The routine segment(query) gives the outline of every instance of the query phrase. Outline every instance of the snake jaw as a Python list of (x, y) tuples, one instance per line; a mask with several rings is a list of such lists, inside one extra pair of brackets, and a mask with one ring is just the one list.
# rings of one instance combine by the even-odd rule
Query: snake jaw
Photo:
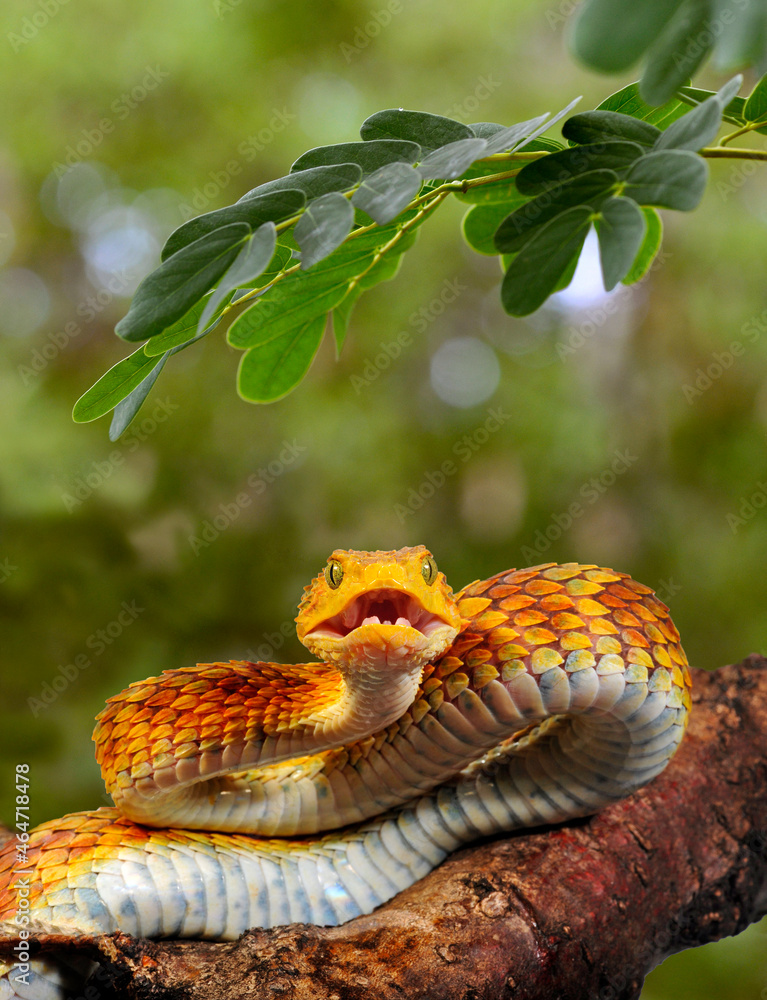
[(364, 592), (353, 598), (342, 611), (320, 622), (304, 635), (302, 641), (314, 653), (342, 664), (366, 664), (373, 660), (385, 658), (389, 666), (413, 667), (416, 662), (422, 664), (440, 655), (455, 638), (458, 629), (443, 617), (425, 608), (412, 594), (398, 588), (386, 587)]

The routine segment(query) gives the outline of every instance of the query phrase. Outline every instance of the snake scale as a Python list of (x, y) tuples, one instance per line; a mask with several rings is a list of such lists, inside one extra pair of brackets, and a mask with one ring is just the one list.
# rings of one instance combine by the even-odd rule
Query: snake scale
[[(668, 610), (648, 588), (613, 570), (570, 562), (503, 572), (453, 593), (427, 550), (422, 546), (385, 552), (336, 551), (307, 589), (296, 617), (298, 637), (321, 662), (293, 665), (241, 662), (198, 664), (132, 684), (106, 704), (94, 732), (98, 762), (115, 806), (77, 813), (41, 825), (30, 833), (24, 869), (30, 873), (20, 890), (14, 842), (0, 852), (0, 917), (7, 930), (76, 934), (120, 931), (137, 936), (233, 940), (249, 928), (303, 922), (334, 926), (373, 909), (426, 874), (456, 848), (478, 837), (588, 815), (638, 789), (663, 770), (683, 737), (691, 704), (691, 674)], [(48, 958), (0, 968), (0, 997), (55, 998), (66, 992), (68, 967)]]

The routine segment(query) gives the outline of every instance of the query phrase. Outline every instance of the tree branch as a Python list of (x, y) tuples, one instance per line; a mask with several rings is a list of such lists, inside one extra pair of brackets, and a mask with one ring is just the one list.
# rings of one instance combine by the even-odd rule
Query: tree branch
[[(253, 930), (234, 943), (143, 941), (120, 935), (64, 942), (67, 948), (97, 958), (103, 966), (94, 982), (100, 995), (171, 1000), (222, 1000), (236, 995), (251, 1000), (366, 1000), (371, 997), (440, 1000), (581, 1000), (585, 996), (607, 1000), (638, 998), (645, 974), (669, 954), (739, 932), (767, 912), (767, 660), (754, 655), (737, 665), (695, 674), (694, 707), (688, 734), (668, 768), (642, 791), (587, 820), (491, 840), (457, 852), (430, 875), (374, 913), (333, 929), (298, 924), (269, 931)], [(39, 942), (47, 949), (63, 942), (49, 937)]]

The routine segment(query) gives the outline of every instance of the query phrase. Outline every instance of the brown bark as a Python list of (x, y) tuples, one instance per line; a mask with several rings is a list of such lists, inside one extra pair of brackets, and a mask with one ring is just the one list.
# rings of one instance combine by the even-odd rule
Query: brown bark
[(374, 913), (337, 928), (294, 925), (269, 931), (253, 930), (234, 943), (144, 941), (121, 936), (93, 938), (66, 945), (97, 958), (103, 966), (93, 983), (101, 999), (112, 995), (159, 1000), (220, 1000), (234, 996), (252, 1000), (356, 1000), (400, 998), (438, 1000), (584, 1000), (627, 1000), (638, 997), (645, 974), (668, 954), (739, 932), (767, 912), (767, 660), (754, 655), (737, 665), (694, 675), (694, 709), (687, 737), (666, 771), (638, 793), (586, 820), (495, 839), (457, 852), (430, 875)]

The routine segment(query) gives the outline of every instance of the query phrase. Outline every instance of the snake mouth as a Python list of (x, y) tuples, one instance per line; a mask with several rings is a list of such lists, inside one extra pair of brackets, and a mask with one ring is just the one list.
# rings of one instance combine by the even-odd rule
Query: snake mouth
[(449, 624), (441, 617), (425, 609), (416, 598), (409, 594), (395, 589), (379, 589), (359, 595), (353, 599), (342, 612), (320, 623), (306, 637), (337, 640), (344, 639), (361, 626), (377, 625), (397, 626), (414, 629), (427, 638)]

